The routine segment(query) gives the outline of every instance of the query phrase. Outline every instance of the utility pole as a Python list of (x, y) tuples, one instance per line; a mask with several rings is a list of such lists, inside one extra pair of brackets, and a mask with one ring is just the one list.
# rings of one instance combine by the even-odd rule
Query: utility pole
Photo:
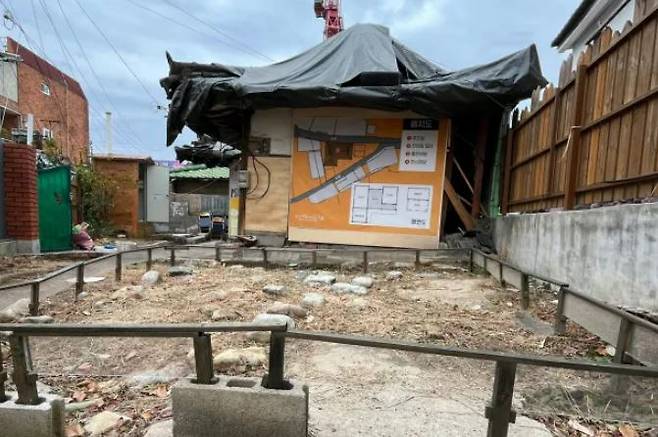
[(106, 115), (105, 120), (105, 128), (106, 146), (107, 152), (110, 156), (112, 153), (112, 119), (111, 121), (112, 113), (110, 112), (106, 112), (105, 115)]

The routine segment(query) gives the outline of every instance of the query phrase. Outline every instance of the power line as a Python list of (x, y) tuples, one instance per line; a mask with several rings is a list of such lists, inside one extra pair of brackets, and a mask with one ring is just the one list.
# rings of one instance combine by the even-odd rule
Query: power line
[[(60, 11), (69, 30), (82, 54), (84, 61), (85, 59), (86, 64), (94, 77), (105, 98), (115, 113), (120, 114), (117, 108), (114, 104), (103, 82), (100, 78), (92, 64), (86, 51), (83, 46), (65, 12), (62, 5), (61, 0), (57, 0)], [(126, 128), (132, 136), (134, 136), (138, 143), (139, 143), (146, 148), (145, 144), (126, 118), (125, 123)]]
[(159, 102), (148, 89), (143, 82), (126, 61), (107, 36), (88, 13), (82, 5), (79, 0), (74, 0), (78, 6), (84, 14), (100, 34), (126, 68), (140, 85), (148, 96), (153, 101), (156, 106), (159, 106)]
[(257, 55), (271, 62), (275, 62), (275, 60), (265, 54), (233, 37), (227, 33), (217, 28), (211, 24), (203, 20), (192, 14), (184, 8), (177, 5), (170, 0), (164, 0), (165, 3), (181, 12), (196, 21), (206, 26), (212, 30), (226, 38), (231, 40), (243, 48), (242, 50), (245, 51), (245, 50)]
[[(67, 47), (62, 37), (57, 29), (57, 27), (44, 0), (39, 0), (40, 3), (52, 27), (66, 61), (70, 64), (72, 68), (76, 70), (80, 76), (81, 80), (88, 84), (89, 82)], [(134, 140), (125, 135), (124, 140), (128, 139), (127, 144), (135, 150), (139, 152), (143, 152), (146, 150), (140, 150), (135, 146), (130, 144), (136, 140)], [(90, 105), (90, 110), (102, 120), (103, 118), (99, 111)], [(136, 137), (139, 143), (141, 140), (137, 137)], [(91, 87), (87, 88), (91, 91)]]

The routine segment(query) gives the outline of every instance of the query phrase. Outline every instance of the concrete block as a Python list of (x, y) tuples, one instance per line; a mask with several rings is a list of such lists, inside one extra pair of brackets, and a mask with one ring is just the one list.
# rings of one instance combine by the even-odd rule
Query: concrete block
[(13, 392), (8, 392), (10, 400), (0, 403), (0, 435), (16, 437), (64, 437), (64, 401), (61, 397), (51, 394), (39, 394), (45, 400), (38, 405), (26, 405), (16, 404), (17, 397), (17, 393)]
[(308, 387), (291, 380), (291, 390), (272, 390), (261, 387), (261, 378), (221, 377), (218, 383), (211, 385), (193, 384), (190, 379), (182, 380), (172, 388), (172, 399), (175, 437), (306, 437), (308, 421)]
[(13, 240), (0, 240), (0, 256), (12, 256), (16, 255), (17, 250), (16, 246), (16, 242)]
[(16, 252), (19, 254), (40, 254), (40, 242), (37, 238), (37, 240), (16, 240)]

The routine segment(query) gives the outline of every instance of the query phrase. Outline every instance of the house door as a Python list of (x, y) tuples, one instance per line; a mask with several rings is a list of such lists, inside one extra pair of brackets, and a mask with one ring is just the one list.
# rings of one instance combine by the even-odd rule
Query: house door
[(153, 223), (169, 223), (169, 168), (160, 166), (148, 166), (146, 170), (146, 221)]
[(70, 167), (66, 166), (38, 170), (39, 225), (39, 238), (42, 252), (50, 252), (68, 250), (72, 247), (72, 227)]

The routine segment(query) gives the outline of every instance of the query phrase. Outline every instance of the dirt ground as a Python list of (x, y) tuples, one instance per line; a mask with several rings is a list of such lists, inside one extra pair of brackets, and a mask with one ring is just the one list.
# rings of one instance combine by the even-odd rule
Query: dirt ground
[(34, 279), (71, 264), (71, 260), (59, 259), (47, 259), (43, 257), (33, 256), (16, 256), (14, 257), (0, 257), (0, 286), (12, 284)]
[[(583, 330), (569, 324), (567, 335), (554, 337), (550, 328), (556, 304), (554, 293), (540, 289), (532, 290), (530, 312), (521, 312), (518, 291), (501, 288), (491, 277), (471, 274), (462, 268), (442, 265), (427, 266), (420, 272), (404, 271), (401, 280), (387, 281), (383, 269), (370, 274), (376, 281), (366, 297), (334, 293), (328, 288), (305, 285), (296, 269), (267, 270), (220, 265), (214, 262), (196, 262), (191, 276), (168, 277), (166, 265), (156, 265), (165, 281), (136, 295), (125, 287), (140, 285), (143, 265), (126, 271), (121, 285), (107, 280), (87, 287), (89, 295), (74, 305), (70, 293), (62, 293), (43, 302), (43, 311), (63, 323), (155, 323), (210, 322), (213, 311), (219, 310), (239, 321), (250, 321), (277, 301), (298, 305), (307, 291), (321, 293), (327, 302), (295, 322), (300, 329), (382, 337), (468, 348), (609, 360), (610, 349)], [(287, 376), (311, 385), (311, 433), (316, 436), (483, 435), (487, 425), (483, 415), (492, 387), (493, 365), (489, 363), (328, 344), (289, 340), (286, 346)], [(74, 403), (94, 400), (93, 405), (67, 414), (69, 437), (84, 435), (81, 428), (92, 415), (108, 409), (121, 413), (127, 420), (108, 435), (141, 436), (148, 425), (171, 417), (169, 394), (171, 380), (191, 373), (189, 340), (50, 338), (32, 340), (33, 358), (41, 380)], [(625, 380), (626, 394), (610, 394), (610, 378), (520, 366), (518, 373), (515, 407), (520, 413), (511, 435), (595, 435), (608, 436), (649, 435), (652, 424), (658, 423), (658, 390), (654, 382)], [(212, 335), (214, 353), (257, 346), (243, 333)], [(266, 362), (224, 369), (221, 373), (244, 375), (263, 375)], [(286, 286), (287, 294), (273, 297), (261, 291), (268, 284)], [(349, 282), (359, 272), (335, 271), (338, 281)], [(627, 426), (636, 434), (623, 434), (621, 426)], [(609, 421), (613, 420), (635, 422), (631, 426)]]

